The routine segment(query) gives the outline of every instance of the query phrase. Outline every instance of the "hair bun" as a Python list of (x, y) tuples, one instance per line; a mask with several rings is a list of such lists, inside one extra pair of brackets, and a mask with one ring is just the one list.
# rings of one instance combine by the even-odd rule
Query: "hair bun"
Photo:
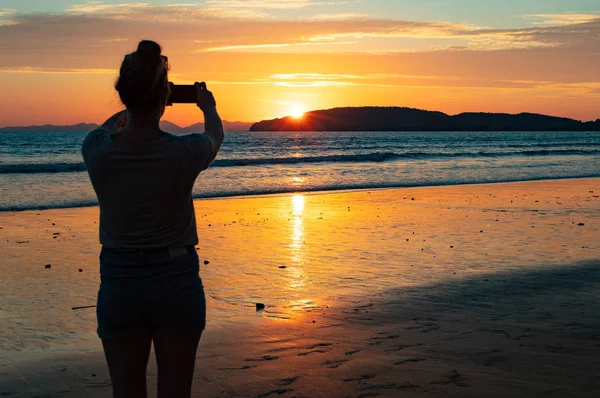
[(142, 40), (138, 45), (137, 51), (139, 55), (140, 55), (144, 58), (155, 58), (161, 56), (161, 49), (160, 45), (153, 41), (147, 40)]
[(142, 40), (139, 43), (136, 51), (125, 56), (120, 68), (119, 77), (115, 86), (124, 105), (129, 109), (148, 111), (154, 111), (159, 107), (165, 105), (169, 94), (168, 75), (168, 65), (161, 58), (161, 46), (155, 42), (148, 40)]

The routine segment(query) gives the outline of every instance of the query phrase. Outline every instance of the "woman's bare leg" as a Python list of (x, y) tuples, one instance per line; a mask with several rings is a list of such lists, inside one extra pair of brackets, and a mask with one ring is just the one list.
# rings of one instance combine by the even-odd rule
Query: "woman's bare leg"
[(187, 398), (191, 397), (191, 391), (197, 348), (202, 333), (190, 333), (171, 331), (162, 329), (155, 332), (154, 339), (154, 347), (158, 368), (158, 398)]
[(103, 339), (102, 342), (109, 370), (113, 388), (113, 398), (147, 398), (146, 379), (146, 371), (152, 339), (151, 333), (141, 333), (113, 339)]

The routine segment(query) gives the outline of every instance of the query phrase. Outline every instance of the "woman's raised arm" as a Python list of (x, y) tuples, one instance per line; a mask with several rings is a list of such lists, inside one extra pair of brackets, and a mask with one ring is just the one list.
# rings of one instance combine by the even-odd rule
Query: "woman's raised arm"
[(208, 164), (212, 162), (216, 156), (222, 144), (224, 137), (222, 122), (216, 110), (216, 102), (212, 93), (206, 89), (206, 83), (195, 83), (195, 85), (197, 92), (198, 107), (203, 111), (205, 122), (205, 133), (209, 138), (212, 144), (212, 152)]

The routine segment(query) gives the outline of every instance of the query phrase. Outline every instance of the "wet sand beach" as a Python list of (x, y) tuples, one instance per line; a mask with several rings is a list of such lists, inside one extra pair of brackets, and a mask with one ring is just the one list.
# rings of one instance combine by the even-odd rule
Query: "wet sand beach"
[[(281, 195), (195, 201), (200, 241), (198, 248), (208, 307), (208, 325), (199, 346), (193, 396), (212, 397), (597, 397), (600, 383), (600, 178)], [(110, 379), (95, 330), (95, 308), (80, 308), (94, 305), (98, 287), (98, 207), (0, 213), (0, 397), (111, 397)], [(155, 393), (156, 365), (151, 356), (148, 371), (150, 397)], [(265, 303), (264, 310), (256, 311), (256, 303)]]

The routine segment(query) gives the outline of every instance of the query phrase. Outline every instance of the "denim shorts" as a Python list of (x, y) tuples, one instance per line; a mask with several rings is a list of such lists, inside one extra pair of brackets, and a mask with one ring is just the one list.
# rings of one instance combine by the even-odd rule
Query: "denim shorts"
[(110, 339), (132, 334), (147, 333), (153, 335), (155, 330), (162, 329), (195, 333), (200, 333), (205, 329), (206, 315), (206, 304), (203, 286), (199, 273), (199, 258), (194, 248), (186, 250), (178, 249), (176, 253), (165, 251), (122, 251), (103, 247), (100, 256), (100, 272), (101, 280), (96, 311), (98, 323), (97, 334), (102, 339)]

